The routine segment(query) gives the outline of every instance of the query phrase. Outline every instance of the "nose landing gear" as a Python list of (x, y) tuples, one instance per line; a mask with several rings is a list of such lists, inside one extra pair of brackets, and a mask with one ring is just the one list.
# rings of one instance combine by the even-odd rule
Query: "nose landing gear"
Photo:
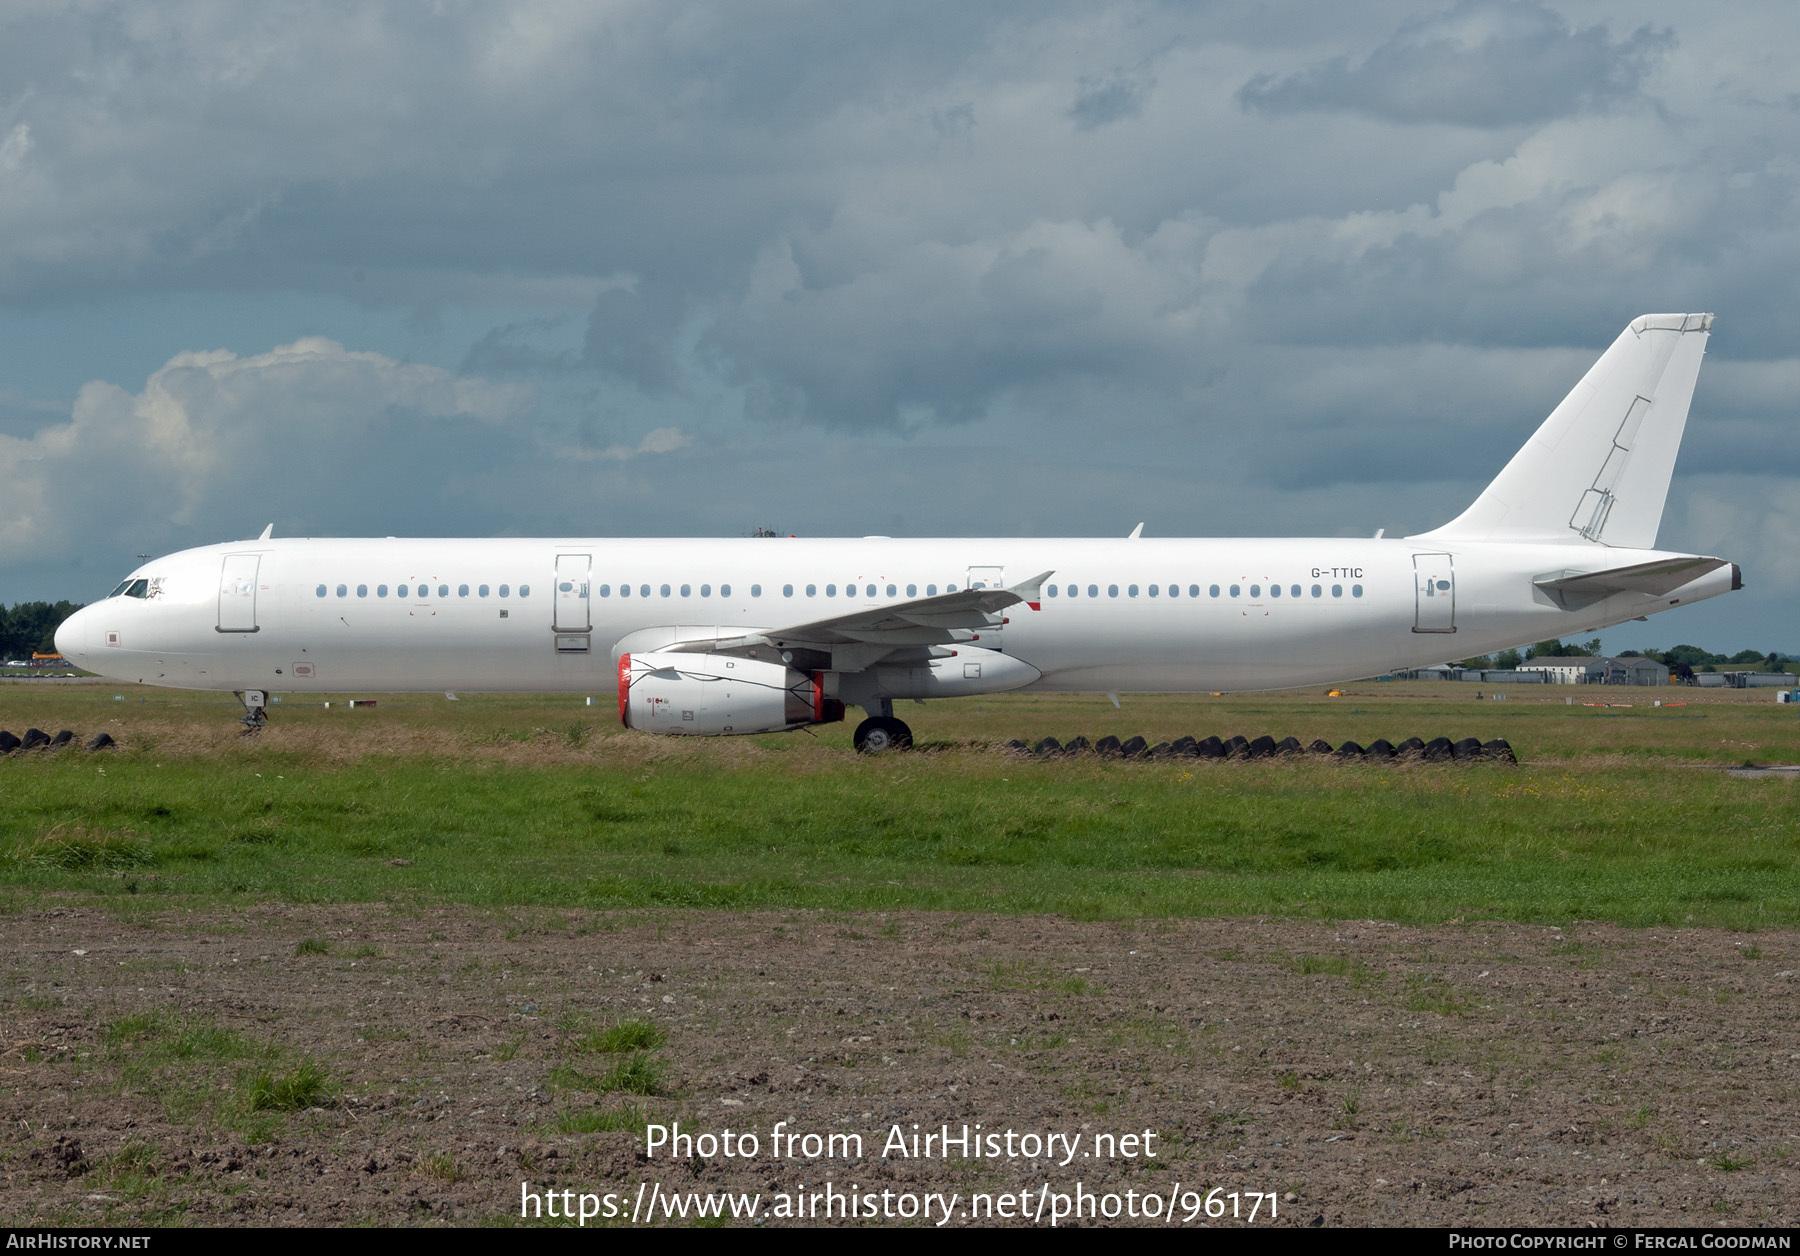
[(853, 745), (858, 752), (870, 755), (911, 748), (912, 743), (911, 729), (902, 721), (890, 716), (878, 716), (864, 720), (856, 729), (853, 735)]
[(246, 735), (256, 733), (268, 723), (266, 711), (267, 697), (265, 691), (255, 690), (235, 691), (235, 695), (246, 710), (240, 721), (245, 727)]

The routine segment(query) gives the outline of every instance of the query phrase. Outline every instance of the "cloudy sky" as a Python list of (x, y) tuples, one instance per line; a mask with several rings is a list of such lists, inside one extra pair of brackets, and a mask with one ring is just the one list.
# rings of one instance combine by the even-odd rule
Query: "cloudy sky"
[(1635, 314), (1703, 309), (1719, 315), (1659, 542), (1741, 561), (1747, 592), (1608, 634), (1608, 644), (1800, 649), (1800, 57), (1800, 9), (1790, 3), (1083, 3), (838, 5), (718, 0), (224, 4), (218, 1), (0, 7), (0, 600), (99, 596), (142, 554), (253, 535), (272, 520), (278, 534), (733, 535), (763, 524), (802, 534), (1109, 535), (1363, 535), (1424, 530), (1459, 512)]

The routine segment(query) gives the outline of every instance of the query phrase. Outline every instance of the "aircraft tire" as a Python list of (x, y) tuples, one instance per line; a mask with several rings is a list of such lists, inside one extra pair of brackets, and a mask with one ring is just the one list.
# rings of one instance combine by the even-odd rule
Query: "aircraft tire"
[(853, 743), (856, 750), (864, 754), (879, 754), (894, 750), (910, 749), (912, 742), (911, 730), (903, 721), (890, 717), (872, 717), (859, 724), (853, 735)]

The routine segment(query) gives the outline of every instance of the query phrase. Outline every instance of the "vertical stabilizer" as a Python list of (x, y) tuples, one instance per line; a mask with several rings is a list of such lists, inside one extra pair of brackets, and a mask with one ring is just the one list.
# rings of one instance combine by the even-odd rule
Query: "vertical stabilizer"
[(1419, 539), (1460, 540), (1490, 539), (1587, 542), (1634, 548), (1653, 548), (1712, 320), (1712, 314), (1650, 314), (1635, 319), (1463, 515)]

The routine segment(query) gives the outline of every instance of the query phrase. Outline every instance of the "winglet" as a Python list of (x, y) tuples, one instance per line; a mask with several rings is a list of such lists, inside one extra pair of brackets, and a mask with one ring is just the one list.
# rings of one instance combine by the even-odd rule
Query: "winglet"
[(256, 540), (263, 541), (271, 539), (273, 525), (271, 521), (265, 528)]
[(1144, 522), (1139, 522), (1129, 535), (1128, 539), (1135, 540), (1141, 538), (1142, 531), (1144, 526)]
[(1020, 584), (1011, 587), (1006, 591), (1017, 596), (1035, 612), (1041, 609), (1042, 585), (1054, 574), (1054, 570), (1048, 570)]

